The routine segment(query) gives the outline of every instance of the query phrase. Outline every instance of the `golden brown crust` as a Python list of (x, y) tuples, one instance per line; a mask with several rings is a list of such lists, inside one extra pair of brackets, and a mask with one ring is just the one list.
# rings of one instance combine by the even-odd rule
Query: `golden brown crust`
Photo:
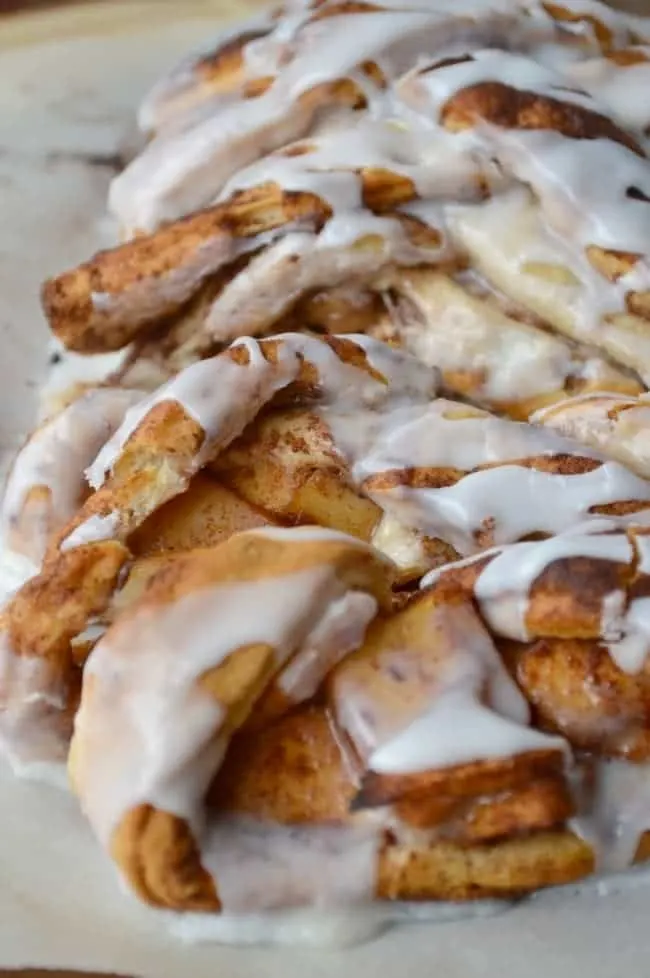
[(495, 795), (506, 792), (544, 776), (561, 774), (564, 766), (564, 759), (560, 750), (538, 750), (512, 757), (478, 761), (447, 768), (406, 775), (383, 775), (371, 770), (364, 774), (359, 791), (353, 801), (353, 810), (381, 807), (399, 800), (417, 801), (430, 793), (446, 795), (451, 798), (464, 799)]
[(242, 79), (242, 70), (244, 66), (244, 49), (248, 44), (265, 36), (267, 31), (259, 29), (255, 30), (246, 30), (205, 54), (195, 61), (191, 70), (198, 76), (203, 86), (212, 94), (218, 94), (234, 90)]
[(47, 661), (55, 674), (65, 678), (70, 665), (69, 644), (73, 637), (82, 632), (90, 618), (104, 610), (110, 599), (129, 552), (119, 543), (112, 541), (99, 544), (90, 544), (62, 552), (55, 562), (47, 562), (40, 575), (27, 582), (3, 611), (2, 622), (10, 637), (12, 648), (16, 654), (34, 656)]
[(625, 49), (612, 51), (606, 55), (607, 59), (613, 63), (621, 67), (629, 67), (650, 62), (650, 56), (643, 51), (635, 48)]
[(377, 896), (381, 899), (424, 900), (467, 900), (485, 898), (515, 898), (536, 889), (577, 881), (593, 872), (594, 864), (593, 854), (587, 845), (569, 832), (558, 830), (537, 833), (500, 842), (468, 847), (459, 846), (451, 842), (436, 842), (429, 845), (405, 844), (385, 847), (378, 864)]
[(552, 130), (572, 139), (606, 139), (619, 143), (645, 159), (645, 151), (634, 138), (615, 124), (609, 117), (595, 111), (546, 95), (531, 91), (520, 90), (500, 82), (490, 81), (468, 86), (451, 97), (441, 109), (441, 121), (450, 131), (461, 131), (474, 126), (479, 122), (486, 122), (502, 128), (513, 129)]
[(323, 420), (315, 413), (300, 408), (260, 417), (213, 465), (213, 470), (230, 488), (247, 501), (287, 523), (314, 523), (342, 531), (369, 542), (381, 514), (380, 508), (351, 488), (347, 467), (339, 454), (335, 451), (331, 436)]
[(599, 755), (622, 756), (637, 762), (646, 762), (650, 757), (650, 680), (645, 669), (636, 675), (623, 672), (612, 660), (605, 647), (594, 641), (563, 639), (542, 639), (531, 644), (503, 643), (503, 653), (517, 681), (536, 712), (536, 721), (547, 729), (561, 733), (577, 748), (596, 751)]
[[(294, 824), (336, 820), (347, 821), (349, 806), (355, 792), (355, 787), (344, 764), (328, 718), (322, 708), (307, 707), (278, 719), (265, 733), (244, 731), (233, 740), (222, 768), (214, 782), (207, 800), (208, 811), (230, 813)], [(282, 777), (275, 776), (277, 771), (283, 771)], [(255, 719), (257, 708), (250, 719)]]
[(205, 278), (236, 257), (229, 246), (234, 239), (247, 238), (298, 222), (318, 229), (330, 215), (329, 206), (313, 194), (283, 191), (275, 185), (268, 184), (235, 194), (228, 202), (211, 207), (174, 222), (149, 235), (140, 236), (116, 248), (101, 252), (75, 269), (45, 283), (42, 293), (43, 306), (53, 332), (70, 349), (84, 353), (103, 352), (122, 348), (148, 327), (175, 311), (192, 296)]
[(143, 804), (126, 815), (113, 835), (111, 845), (111, 854), (126, 876), (135, 893), (145, 902), (170, 909), (181, 909), (189, 911), (217, 911), (220, 906), (212, 879), (202, 866), (195, 842), (184, 821), (173, 815)]
[[(499, 841), (481, 842), (481, 835), (507, 830), (507, 820), (515, 815), (518, 803), (486, 800), (466, 815), (466, 837), (459, 840), (400, 841), (388, 833), (378, 857), (376, 895), (380, 899), (470, 899), (489, 896), (512, 897), (542, 887), (579, 879), (593, 870), (593, 855), (589, 847), (564, 830), (525, 832), (535, 822), (561, 815), (567, 809), (554, 784), (547, 790), (543, 783), (520, 795), (518, 805), (526, 804), (526, 813), (515, 827), (525, 834)], [(209, 812), (252, 817), (275, 824), (348, 824), (346, 806), (354, 788), (323, 710), (308, 708), (283, 719), (259, 735), (242, 735), (232, 743), (231, 753), (210, 791)], [(187, 826), (170, 815), (142, 806), (124, 819), (113, 840), (112, 853), (141, 897), (148, 902), (177, 909), (219, 909), (218, 896), (208, 886), (209, 878), (201, 867)], [(286, 775), (279, 779), (276, 773), (280, 768)]]
[[(530, 638), (585, 639), (599, 640), (601, 635), (604, 598), (614, 592), (628, 593), (635, 576), (632, 558), (625, 562), (587, 557), (562, 557), (550, 563), (533, 582), (526, 608), (525, 625)], [(442, 574), (442, 583), (459, 586), (471, 594), (480, 575), (491, 559), (489, 555), (465, 565), (453, 565)]]
[(466, 846), (479, 844), (555, 827), (564, 823), (575, 813), (575, 806), (569, 790), (561, 776), (538, 778), (503, 792), (476, 799), (468, 799), (436, 794), (396, 802), (394, 808), (396, 815), (405, 825), (420, 829), (428, 829), (431, 840), (447, 840)]
[(390, 567), (376, 552), (344, 539), (289, 541), (251, 532), (234, 535), (216, 547), (208, 547), (181, 554), (154, 578), (143, 603), (132, 609), (128, 615), (138, 613), (142, 608), (175, 601), (179, 598), (211, 583), (245, 583), (259, 580), (263, 568), (271, 568), (273, 575), (279, 576), (296, 573), (321, 562), (335, 568), (338, 575), (353, 587), (355, 581), (372, 579), (385, 608), (391, 608)]

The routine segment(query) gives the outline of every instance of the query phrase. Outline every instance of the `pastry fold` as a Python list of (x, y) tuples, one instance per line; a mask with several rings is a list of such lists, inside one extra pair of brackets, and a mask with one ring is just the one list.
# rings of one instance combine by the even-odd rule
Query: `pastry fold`
[[(490, 724), (511, 724), (519, 757), (460, 763), (434, 771), (383, 779), (383, 797), (372, 797), (374, 808), (396, 804), (388, 821), (370, 822), (360, 809), (369, 801), (367, 777), (359, 795), (353, 775), (355, 759), (346, 758), (322, 707), (309, 707), (276, 719), (262, 731), (246, 727), (254, 702), (269, 695), (275, 674), (279, 685), (306, 648), (327, 658), (327, 626), (341, 634), (334, 608), (346, 607), (348, 648), (361, 645), (366, 624), (386, 602), (385, 568), (364, 545), (307, 529), (302, 532), (254, 531), (236, 537), (212, 551), (196, 551), (153, 579), (145, 595), (133, 604), (96, 647), (86, 673), (71, 755), (72, 778), (91, 823), (135, 890), (148, 902), (176, 909), (247, 909), (301, 903), (314, 884), (299, 880), (289, 868), (258, 893), (233, 885), (229, 851), (221, 853), (220, 845), (247, 846), (247, 839), (276, 840), (280, 851), (308, 844), (300, 833), (312, 832), (313, 857), (318, 865), (321, 831), (324, 853), (336, 860), (341, 853), (372, 870), (370, 894), (385, 898), (448, 898), (515, 894), (526, 888), (566, 880), (585, 870), (590, 854), (568, 838), (543, 869), (541, 855), (572, 806), (563, 784), (562, 743), (526, 728), (527, 709), (462, 592), (427, 594), (386, 622), (377, 618), (367, 645), (337, 668), (330, 686), (336, 726), (360, 747), (357, 764), (369, 746), (355, 738), (357, 713), (388, 750), (426, 703), (433, 713), (446, 698), (446, 677), (459, 656), (471, 667), (465, 676), (473, 709)], [(184, 665), (173, 667), (172, 623), (196, 611), (200, 602), (215, 616), (214, 640), (185, 647)], [(138, 744), (167, 734), (171, 711), (204, 712), (202, 724), (191, 723), (177, 760), (166, 751), (152, 768)], [(287, 573), (295, 579), (292, 597), (286, 589), (283, 606), (253, 622), (236, 614), (235, 595), (259, 603), (270, 600)], [(512, 696), (510, 721), (480, 704), (483, 669)], [(148, 712), (145, 705), (153, 677), (147, 658), (168, 657), (167, 669), (155, 672), (166, 711)], [(511, 835), (522, 791), (528, 802), (519, 841)], [(459, 867), (446, 882), (434, 869), (447, 852)], [(237, 622), (234, 650), (224, 659), (223, 645), (233, 615)], [(496, 872), (496, 842), (501, 838), (506, 868)], [(118, 714), (120, 735), (99, 749)], [(398, 857), (408, 854), (409, 871), (398, 871)], [(340, 893), (342, 879), (322, 881)], [(463, 653), (456, 641), (460, 634), (470, 641)], [(416, 683), (418, 669), (424, 669), (429, 682)], [(183, 693), (172, 678), (180, 666)], [(144, 628), (150, 641), (136, 640)], [(290, 706), (292, 690), (283, 684)], [(170, 782), (167, 765), (176, 773)]]
[(648, 530), (633, 527), (623, 534), (617, 525), (600, 527), (577, 529), (547, 540), (515, 544), (469, 561), (447, 566), (430, 580), (430, 587), (453, 584), (467, 589), (497, 640), (510, 669), (535, 711), (536, 721), (547, 729), (563, 733), (576, 747), (601, 755), (648, 761), (647, 659), (650, 648), (650, 630), (648, 620)]
[(452, 396), (459, 396), (520, 420), (527, 420), (534, 412), (558, 401), (596, 391), (618, 391), (622, 394), (637, 394), (643, 390), (639, 380), (589, 347), (579, 346), (561, 336), (550, 333), (541, 321), (523, 307), (497, 299), (484, 284), (462, 274), (456, 278), (442, 272), (426, 268), (396, 270), (386, 276), (384, 283), (389, 313), (369, 326), (368, 331), (380, 338), (402, 345), (420, 359), (440, 369), (442, 386)]
[(541, 409), (532, 416), (531, 420), (600, 450), (621, 462), (645, 478), (650, 478), (650, 410), (650, 401), (646, 393), (638, 397), (621, 397), (614, 393), (603, 392), (573, 397), (561, 401), (554, 405)]

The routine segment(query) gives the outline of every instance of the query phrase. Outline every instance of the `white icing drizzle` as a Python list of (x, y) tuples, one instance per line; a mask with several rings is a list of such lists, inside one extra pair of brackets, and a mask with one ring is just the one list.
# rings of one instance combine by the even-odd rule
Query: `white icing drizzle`
[(74, 529), (64, 538), (59, 547), (61, 552), (92, 543), (99, 542), (113, 538), (119, 526), (118, 514), (110, 513), (104, 516), (93, 515)]
[[(623, 500), (650, 501), (650, 484), (616, 463), (603, 461), (601, 455), (543, 429), (473, 411), (470, 417), (459, 416), (463, 406), (440, 398), (429, 405), (394, 410), (371, 423), (362, 418), (354, 422), (345, 411), (338, 415), (336, 405), (321, 411), (334, 436), (335, 444), (350, 462), (354, 479), (386, 513), (406, 526), (446, 541), (464, 555), (480, 550), (479, 532), (489, 526), (494, 544), (513, 542), (534, 532), (558, 534), (591, 517), (592, 507)], [(460, 470), (463, 475), (453, 484), (438, 488), (414, 488), (398, 485), (382, 489), (365, 482), (372, 475), (417, 467)], [(575, 455), (603, 462), (590, 471), (566, 476), (540, 471), (516, 463), (523, 458)], [(647, 522), (649, 515), (640, 504), (639, 511), (624, 519), (637, 523)]]
[[(254, 43), (254, 71), (276, 75), (271, 87), (259, 97), (220, 101), (219, 111), (186, 130), (154, 139), (143, 152), (112, 184), (110, 201), (112, 210), (126, 228), (147, 230), (166, 219), (176, 217), (208, 202), (232, 174), (258, 157), (261, 150), (272, 150), (304, 135), (314, 120), (319, 103), (301, 98), (319, 85), (341, 78), (353, 77), (358, 66), (368, 60), (379, 60), (383, 71), (394, 78), (410, 67), (421, 49), (432, 53), (455, 43), (489, 43), (517, 29), (518, 10), (509, 9), (504, 2), (463, 3), (450, 15), (442, 4), (427, 5), (425, 10), (387, 8), (379, 12), (334, 16), (309, 23), (311, 12), (304, 7), (294, 18), (290, 16), (265, 38)], [(366, 80), (363, 87), (372, 90), (373, 104), (381, 99), (381, 91)], [(285, 62), (276, 76), (280, 61)]]
[(400, 272), (386, 283), (396, 292), (397, 300), (389, 304), (391, 317), (406, 348), (424, 362), (438, 367), (453, 388), (455, 372), (472, 376), (471, 399), (490, 405), (510, 404), (561, 391), (572, 378), (587, 380), (601, 388), (621, 378), (621, 373), (595, 354), (580, 351), (564, 339), (514, 318), (494, 305), (474, 296), (446, 276), (428, 270), (423, 273)]
[[(226, 356), (194, 363), (127, 412), (124, 422), (112, 438), (108, 440), (88, 470), (87, 475), (91, 486), (96, 489), (102, 485), (128, 441), (151, 410), (161, 403), (174, 402), (180, 404), (185, 412), (199, 424), (205, 433), (205, 440), (196, 462), (197, 468), (214, 449), (214, 440), (217, 436), (223, 446), (237, 437), (262, 404), (276, 391), (294, 379), (299, 369), (297, 358), (285, 344), (281, 347), (276, 364), (270, 364), (264, 357), (259, 345), (253, 340), (242, 339), (235, 345), (245, 347), (249, 355), (249, 362), (242, 366)], [(218, 367), (215, 378), (215, 363)]]
[[(102, 446), (118, 428), (126, 412), (142, 399), (140, 392), (111, 388), (99, 388), (85, 394), (37, 429), (17, 457), (10, 472), (2, 503), (1, 521), (4, 546), (38, 563), (42, 560), (50, 535), (65, 524), (76, 512), (86, 487), (84, 472)], [(45, 497), (30, 503), (30, 495), (36, 491), (45, 491)]]
[[(121, 816), (141, 803), (148, 803), (187, 819), (197, 834), (200, 830), (200, 808), (206, 791), (221, 762), (226, 744), (218, 734), (224, 718), (223, 708), (199, 685), (199, 680), (237, 650), (258, 643), (269, 644), (275, 651), (278, 670), (292, 655), (315, 645), (325, 613), (348, 592), (327, 563), (317, 563), (313, 567), (291, 574), (248, 582), (207, 586), (166, 604), (145, 605), (122, 617), (92, 649), (83, 680), (89, 686), (76, 718), (75, 769), (83, 806), (101, 841), (106, 845)], [(368, 606), (355, 600), (347, 606), (350, 635), (356, 633), (352, 615), (360, 617), (357, 635), (361, 637), (368, 619)], [(321, 529), (319, 539), (327, 538), (326, 531)], [(112, 729), (107, 747), (102, 743)]]
[(496, 548), (456, 565), (452, 564), (423, 577), (421, 587), (433, 585), (441, 574), (454, 567), (473, 562), (482, 557), (490, 557), (489, 561), (480, 573), (474, 587), (474, 593), (484, 618), (495, 633), (515, 640), (526, 641), (530, 639), (526, 625), (526, 617), (531, 589), (545, 570), (555, 562), (575, 557), (582, 557), (631, 565), (633, 558), (632, 544), (623, 533), (598, 532), (608, 528), (595, 523), (593, 527), (586, 525), (541, 541), (515, 543), (503, 548)]
[(341, 360), (330, 346), (315, 338), (300, 334), (282, 334), (274, 337), (279, 346), (275, 364), (266, 360), (259, 344), (253, 338), (241, 338), (231, 349), (243, 346), (248, 351), (249, 362), (241, 365), (224, 355), (191, 365), (128, 412), (122, 425), (104, 446), (87, 472), (88, 480), (94, 489), (101, 486), (130, 439), (146, 416), (160, 403), (175, 402), (205, 430), (205, 440), (193, 464), (196, 470), (220, 448), (225, 447), (238, 436), (273, 394), (293, 381), (299, 372), (302, 357), (316, 366), (325, 402), (333, 401), (348, 408), (353, 405), (370, 407), (388, 399), (410, 396), (426, 401), (435, 391), (438, 374), (400, 351), (388, 351), (377, 341), (354, 337), (347, 338), (364, 349), (371, 365), (375, 356), (385, 377), (384, 381)]
[(462, 919), (487, 916), (501, 912), (511, 905), (506, 900), (474, 900), (466, 903), (439, 901), (402, 903), (395, 901), (372, 902), (352, 908), (348, 905), (339, 910), (321, 907), (239, 914), (170, 914), (167, 918), (171, 933), (187, 943), (215, 942), (248, 946), (262, 944), (297, 946), (316, 948), (346, 948), (377, 937), (392, 925), (421, 923), (426, 925)]
[(329, 825), (281, 825), (245, 819), (216, 818), (211, 820), (202, 849), (202, 861), (218, 883), (218, 891), (226, 913), (235, 913), (303, 906), (330, 908), (367, 903), (374, 896), (377, 854), (381, 838), (379, 826), (371, 824)]
[(607, 57), (578, 61), (565, 67), (565, 74), (583, 89), (587, 91), (601, 104), (607, 107), (621, 125), (643, 131), (650, 123), (650, 109), (647, 98), (647, 93), (650, 88), (650, 48), (640, 45), (627, 49), (630, 55), (647, 59), (629, 63), (620, 63)]
[(531, 421), (558, 431), (564, 435), (591, 446), (618, 460), (645, 478), (650, 478), (650, 399), (648, 395), (632, 398), (605, 392), (573, 397), (537, 412), (531, 417)]
[(7, 548), (0, 547), (0, 608), (4, 606), (13, 594), (21, 588), (23, 584), (38, 572), (39, 566), (30, 560), (18, 554)]
[(576, 833), (588, 842), (595, 852), (598, 870), (602, 872), (615, 872), (629, 867), (632, 863), (640, 837), (646, 831), (650, 830), (650, 767), (646, 764), (635, 764), (617, 759), (601, 759), (594, 764), (594, 783), (583, 802), (582, 810), (571, 822), (571, 826)]
[[(588, 518), (591, 507), (627, 498), (627, 489), (630, 485), (630, 473), (613, 463), (606, 463), (599, 468), (584, 474), (566, 476), (542, 472), (514, 464), (478, 471), (465, 476), (452, 486), (436, 489), (423, 489), (400, 487), (368, 490), (371, 498), (389, 512), (393, 511), (400, 518), (429, 536), (442, 538), (464, 556), (481, 550), (479, 532), (488, 528), (493, 544), (511, 543), (537, 532), (553, 535), (569, 529), (579, 520)], [(643, 510), (624, 518), (630, 523), (648, 522), (650, 514)], [(638, 488), (642, 499), (649, 499), (650, 487), (646, 484)]]
[(609, 622), (610, 635), (618, 633), (616, 638), (610, 637), (607, 642), (607, 648), (610, 655), (619, 668), (628, 673), (634, 674), (638, 673), (643, 669), (650, 651), (650, 598), (636, 598), (625, 611), (619, 614), (618, 618)]
[(16, 654), (6, 632), (0, 632), (0, 751), (11, 765), (16, 774), (41, 780), (63, 780), (65, 776), (63, 768), (67, 754), (69, 732), (62, 721), (61, 712), (64, 706), (64, 694), (57, 692), (57, 685), (53, 683), (51, 666), (46, 662), (33, 656)]
[[(324, 107), (337, 116), (336, 98), (326, 94), (320, 100), (308, 97), (320, 86), (338, 79), (354, 79), (366, 96), (371, 117), (395, 111), (395, 88), (401, 76), (421, 59), (462, 54), (473, 47), (498, 45), (534, 53), (556, 43), (560, 51), (566, 50), (572, 24), (558, 26), (539, 3), (471, 0), (454, 4), (453, 13), (442, 1), (423, 4), (383, 3), (379, 9), (320, 17), (305, 3), (292, 8), (272, 26), (267, 22), (251, 26), (268, 33), (244, 45), (240, 85), (234, 80), (230, 94), (216, 97), (201, 111), (182, 118), (164, 130), (112, 184), (111, 206), (125, 227), (147, 229), (205, 204), (215, 195), (231, 175), (260, 156), (306, 134), (318, 121), (315, 111)], [(141, 109), (141, 120), (149, 129), (158, 117), (164, 122), (168, 107), (179, 94), (187, 96), (193, 80), (192, 66), (184, 65), (156, 87)], [(597, 40), (578, 25), (576, 39), (567, 47), (593, 55), (601, 51)], [(381, 89), (358, 69), (367, 61), (381, 65), (386, 87)], [(242, 96), (244, 83), (269, 78), (271, 84), (256, 98)], [(548, 78), (541, 67), (510, 73), (516, 83), (524, 75), (529, 83)], [(200, 100), (203, 84), (198, 77), (194, 82), (194, 98)], [(619, 15), (615, 23), (619, 36), (630, 39), (620, 28), (627, 21)], [(356, 122), (347, 126), (347, 136), (354, 142)]]
[(361, 645), (368, 625), (377, 613), (378, 605), (375, 598), (363, 592), (350, 591), (327, 608), (322, 618), (314, 627), (309, 641), (278, 675), (278, 687), (294, 703), (304, 702), (315, 694), (324, 676), (349, 653)]
[[(647, 203), (626, 195), (626, 188), (636, 186), (650, 196), (650, 168), (647, 162), (622, 144), (609, 139), (570, 139), (553, 130), (508, 129), (495, 126), (478, 126), (470, 130), (478, 151), (494, 154), (506, 169), (535, 190), (549, 223), (567, 237), (575, 239), (583, 247), (592, 245), (650, 255), (650, 226)], [(477, 82), (497, 81), (525, 90), (530, 89), (566, 102), (597, 111), (599, 106), (590, 96), (566, 89), (562, 77), (528, 59), (502, 51), (473, 52), (472, 60), (431, 70), (407, 80), (401, 88), (401, 94), (435, 118), (452, 95)], [(648, 267), (644, 264), (643, 282), (648, 282)], [(603, 187), (613, 190), (603, 194)], [(466, 130), (461, 137), (469, 138)]]
[[(530, 706), (507, 672), (492, 641), (469, 604), (448, 606), (442, 599), (426, 607), (426, 627), (431, 636), (430, 648), (405, 643), (398, 630), (392, 644), (390, 638), (374, 652), (371, 677), (366, 672), (360, 682), (355, 660), (337, 670), (332, 687), (334, 712), (338, 726), (347, 734), (367, 770), (382, 775), (406, 775), (448, 768), (482, 760), (507, 758), (531, 751), (567, 751), (564, 739), (548, 736), (530, 727)], [(372, 676), (377, 676), (380, 685), (375, 686)]]
[(547, 750), (564, 744), (559, 738), (555, 739), (501, 715), (477, 701), (476, 682), (471, 682), (464, 688), (446, 691), (425, 714), (419, 717), (405, 730), (373, 754), (369, 761), (369, 767), (376, 772), (386, 774), (406, 774), (470, 763), (477, 761), (511, 756), (535, 750)]
[[(491, 642), (487, 639), (466, 649), (458, 650), (448, 674), (440, 678), (440, 688), (427, 709), (408, 726), (373, 752), (368, 761), (368, 768), (382, 774), (408, 774), (469, 763), (480, 760), (508, 757), (534, 750), (565, 749), (567, 744), (560, 738), (551, 737), (530, 727), (530, 714), (526, 702), (507, 675)], [(490, 688), (488, 706), (481, 701), (486, 685)]]

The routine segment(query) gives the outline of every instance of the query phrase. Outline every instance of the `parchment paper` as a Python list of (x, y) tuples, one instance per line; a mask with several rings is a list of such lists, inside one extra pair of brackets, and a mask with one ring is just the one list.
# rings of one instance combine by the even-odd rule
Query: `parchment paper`
[[(645, 872), (630, 874), (624, 883), (596, 885), (578, 895), (572, 889), (545, 895), (498, 916), (437, 925), (422, 924), (394, 929), (370, 945), (339, 951), (184, 946), (168, 934), (165, 920), (122, 893), (111, 866), (96, 845), (71, 796), (47, 786), (18, 781), (0, 764), (0, 968), (39, 967), (106, 971), (156, 978), (215, 978), (326, 978), (351, 975), (462, 978), (576, 978), (616, 978), (648, 974), (650, 895)], [(134, 106), (156, 73), (215, 29), (209, 3), (120, 3), (113, 17), (94, 7), (80, 10), (73, 20), (49, 14), (0, 24), (0, 448), (4, 461), (30, 424), (34, 408), (33, 391), (45, 372), (47, 333), (38, 308), (38, 287), (43, 277), (88, 255), (101, 241), (101, 221), (112, 156), (128, 140)], [(243, 4), (231, 3), (230, 13), (244, 14)], [(226, 5), (213, 4), (223, 17)]]

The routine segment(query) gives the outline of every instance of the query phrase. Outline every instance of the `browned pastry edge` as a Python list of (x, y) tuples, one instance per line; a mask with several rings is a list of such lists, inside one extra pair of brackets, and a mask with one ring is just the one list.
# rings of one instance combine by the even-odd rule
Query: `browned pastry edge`
[[(541, 887), (580, 879), (593, 871), (593, 854), (587, 845), (565, 830), (553, 827), (529, 830), (528, 825), (557, 817), (560, 822), (567, 809), (555, 787), (536, 780), (520, 796), (520, 803), (527, 804), (526, 816), (509, 798), (483, 801), (465, 814), (474, 827), (464, 841), (440, 838), (401, 841), (388, 831), (378, 858), (375, 894), (380, 899), (470, 899), (490, 896), (513, 897)], [(354, 788), (322, 709), (307, 708), (280, 721), (261, 735), (246, 735), (234, 740), (223, 770), (213, 783), (208, 804), (211, 816), (241, 816), (272, 824), (347, 824), (347, 805)], [(199, 853), (183, 820), (144, 804), (126, 814), (113, 836), (112, 853), (141, 898), (156, 905), (177, 909), (220, 910), (218, 887), (201, 866)], [(498, 841), (481, 842), (481, 830), (496, 832)], [(504, 839), (511, 829), (516, 834)]]
[[(632, 563), (621, 563), (611, 560), (576, 556), (558, 559), (549, 564), (537, 578), (530, 589), (525, 624), (532, 641), (538, 638), (601, 640), (603, 599), (613, 592), (623, 592), (631, 599), (637, 574), (633, 558)], [(451, 565), (433, 586), (455, 584), (472, 594), (477, 580), (491, 558), (487, 554), (468, 564)], [(634, 550), (634, 533), (629, 535)]]
[(605, 646), (596, 641), (568, 639), (541, 639), (528, 644), (500, 641), (499, 645), (504, 659), (534, 711), (536, 726), (564, 735), (575, 748), (595, 752), (600, 756), (624, 757), (635, 762), (646, 762), (650, 757), (650, 678), (647, 667), (634, 675), (624, 672), (614, 663)]
[[(149, 235), (143, 235), (109, 250), (102, 251), (76, 268), (47, 281), (42, 287), (42, 303), (52, 331), (70, 349), (87, 354), (119, 349), (179, 310), (200, 288), (205, 279), (236, 259), (231, 247), (237, 239), (253, 238), (263, 232), (289, 230), (297, 225), (319, 231), (332, 214), (329, 205), (312, 193), (285, 191), (271, 183), (236, 193), (228, 201), (203, 210), (169, 224)], [(413, 181), (381, 168), (360, 169), (365, 206), (381, 214), (417, 197)], [(416, 219), (404, 215), (400, 217), (407, 234), (415, 244), (439, 247), (442, 235)], [(174, 297), (157, 293), (157, 281), (179, 277), (184, 272), (187, 280), (175, 287)], [(112, 304), (116, 302), (125, 303), (116, 311)], [(95, 303), (93, 295), (101, 295), (102, 301)], [(144, 298), (138, 294), (144, 289), (148, 290)], [(207, 248), (211, 248), (211, 256), (204, 255)]]
[(629, 67), (650, 62), (650, 57), (642, 51), (632, 48), (612, 51), (606, 55), (607, 59), (621, 67)]
[(618, 126), (607, 116), (584, 107), (532, 91), (520, 90), (501, 82), (487, 81), (468, 86), (451, 96), (441, 109), (441, 120), (445, 127), (453, 132), (471, 128), (481, 121), (506, 129), (533, 130), (553, 130), (570, 139), (607, 139), (622, 145), (645, 159), (645, 151), (633, 137)]
[(548, 0), (543, 0), (542, 7), (554, 20), (560, 23), (587, 24), (593, 29), (594, 34), (604, 53), (608, 53), (612, 50), (614, 42), (613, 34), (603, 21), (591, 14), (584, 14)]
[[(315, 195), (301, 192), (285, 192), (272, 183), (235, 194), (229, 201), (197, 212), (168, 225), (150, 235), (140, 236), (113, 249), (102, 251), (76, 268), (46, 282), (42, 290), (43, 306), (53, 332), (68, 348), (87, 353), (120, 349), (137, 335), (143, 323), (155, 322), (179, 308), (198, 288), (203, 279), (213, 272), (228, 254), (231, 241), (237, 238), (252, 238), (263, 232), (298, 223), (320, 228), (331, 214), (328, 205)], [(216, 242), (224, 244), (212, 266), (207, 258), (203, 267), (179, 291), (176, 299), (162, 297), (146, 302), (144, 310), (135, 310), (132, 316), (120, 315), (114, 318), (110, 309), (104, 311), (93, 304), (93, 293), (107, 296), (109, 300), (139, 286), (145, 281), (153, 283), (171, 273), (180, 273), (186, 265), (190, 271), (201, 249)]]
[[(470, 473), (451, 468), (439, 467), (433, 468), (414, 467), (390, 470), (368, 477), (364, 482), (363, 487), (371, 496), (373, 492), (383, 492), (399, 486), (418, 489), (429, 488), (438, 489), (453, 485)], [(508, 460), (508, 465), (516, 465), (536, 471), (562, 476), (584, 474), (600, 467), (603, 463), (587, 456), (565, 455), (540, 456)], [(643, 500), (623, 500), (592, 507), (591, 512), (606, 516), (616, 517), (644, 511), (649, 508), (650, 504)], [(476, 541), (482, 550), (495, 546), (493, 526), (488, 525), (481, 528), (475, 535)], [(475, 467), (471, 472), (477, 472), (499, 467), (500, 463), (490, 463)]]
[(231, 38), (198, 58), (192, 65), (192, 72), (197, 74), (202, 82), (207, 83), (210, 91), (216, 94), (225, 91), (231, 91), (241, 80), (244, 63), (243, 50), (247, 44), (265, 37), (269, 30), (259, 28), (244, 30), (236, 36)]
[(428, 771), (415, 775), (383, 775), (371, 770), (362, 775), (359, 790), (351, 802), (351, 810), (356, 811), (383, 806), (401, 800), (417, 801), (432, 793), (458, 799), (482, 796), (490, 796), (519, 787), (533, 780), (560, 774), (564, 771), (564, 757), (561, 751), (549, 749), (528, 752), (514, 757), (478, 761), (447, 768)]

